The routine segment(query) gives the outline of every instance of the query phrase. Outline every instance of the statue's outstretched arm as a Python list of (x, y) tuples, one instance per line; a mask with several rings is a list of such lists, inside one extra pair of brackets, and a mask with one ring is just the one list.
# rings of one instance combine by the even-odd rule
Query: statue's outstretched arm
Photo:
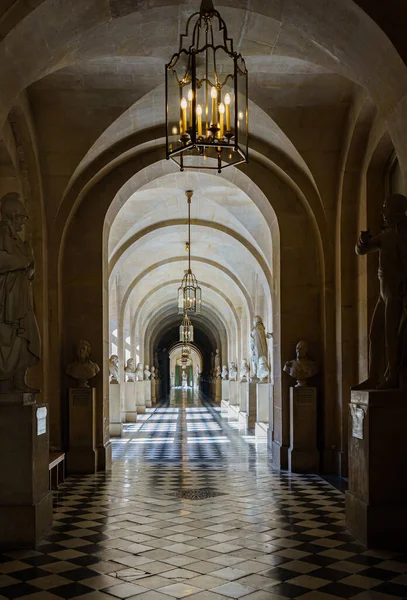
[(381, 243), (381, 235), (376, 236), (372, 237), (369, 232), (361, 232), (359, 239), (355, 247), (355, 252), (359, 255), (363, 255), (379, 250)]

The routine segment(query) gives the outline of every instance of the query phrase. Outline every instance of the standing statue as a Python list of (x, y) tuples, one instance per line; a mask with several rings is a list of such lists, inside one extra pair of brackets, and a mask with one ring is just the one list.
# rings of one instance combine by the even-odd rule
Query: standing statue
[(246, 382), (248, 381), (250, 369), (248, 363), (247, 359), (242, 359), (240, 371), (240, 381), (242, 382)]
[(138, 381), (143, 381), (144, 379), (144, 367), (143, 363), (138, 363), (137, 366), (135, 373), (135, 380)]
[(118, 384), (119, 382), (119, 357), (116, 355), (112, 355), (109, 359), (108, 364), (109, 362), (109, 367), (110, 383), (113, 384)]
[(214, 357), (214, 376), (217, 378), (221, 376), (221, 361), (218, 348), (216, 351)]
[(260, 381), (260, 383), (264, 383), (268, 380), (270, 373), (270, 371), (268, 363), (266, 357), (262, 356), (258, 359), (257, 375)]
[(135, 365), (134, 358), (128, 358), (127, 361), (126, 366), (124, 370), (126, 375), (127, 375), (127, 382), (134, 382), (134, 375), (136, 371)]
[(33, 308), (31, 286), (35, 271), (35, 263), (32, 249), (28, 243), (20, 238), (19, 234), (23, 229), (28, 218), (28, 214), (24, 205), (17, 193), (8, 193), (3, 198), (1, 204), (2, 219), (0, 223), (0, 393), (26, 392), (35, 393), (40, 390), (29, 387), (26, 383), (26, 376), (28, 369), (39, 362), (41, 354), (41, 346), (39, 332)]
[(237, 379), (237, 369), (236, 364), (235, 362), (231, 362), (229, 365), (229, 380), (232, 381), (236, 381)]
[(283, 369), (287, 373), (293, 378), (297, 379), (296, 387), (302, 387), (308, 385), (306, 380), (314, 375), (318, 372), (318, 367), (316, 363), (308, 358), (308, 344), (304, 341), (299, 341), (296, 346), (296, 359), (294, 359), (285, 363)]
[[(262, 370), (263, 380), (267, 379), (269, 373), (268, 356), (267, 339), (272, 337), (272, 333), (266, 333), (262, 319), (259, 315), (254, 317), (253, 323), (253, 327), (250, 334), (251, 367), (252, 374), (251, 380), (255, 382), (258, 378), (259, 359), (263, 357), (262, 364)], [(266, 367), (268, 372), (265, 378), (264, 374)]]
[(149, 381), (151, 377), (151, 372), (148, 365), (145, 366), (144, 375), (144, 379), (147, 381)]
[(223, 365), (222, 368), (221, 376), (223, 380), (228, 380), (229, 376), (227, 365)]
[(153, 365), (151, 369), (151, 380), (155, 380), (156, 378), (156, 369), (154, 365)]
[(90, 360), (91, 348), (90, 343), (85, 340), (80, 340), (75, 349), (75, 360), (67, 366), (66, 373), (72, 378), (77, 380), (77, 387), (82, 388), (89, 388), (88, 379), (92, 378), (98, 374), (100, 370), (98, 365)]
[(384, 203), (382, 212), (386, 228), (378, 235), (373, 237), (369, 230), (361, 232), (355, 250), (358, 255), (379, 251), (379, 264), (378, 275), (380, 286), (380, 294), (374, 311), (370, 328), (369, 343), (369, 368), (368, 379), (352, 389), (392, 389), (402, 387), (406, 387), (407, 381), (400, 382), (400, 376), (406, 379), (405, 374), (407, 362), (407, 198), (400, 194), (392, 194)]
[(195, 387), (197, 387), (199, 386), (200, 376), (200, 372), (199, 367), (197, 364), (195, 371), (194, 379), (194, 383)]

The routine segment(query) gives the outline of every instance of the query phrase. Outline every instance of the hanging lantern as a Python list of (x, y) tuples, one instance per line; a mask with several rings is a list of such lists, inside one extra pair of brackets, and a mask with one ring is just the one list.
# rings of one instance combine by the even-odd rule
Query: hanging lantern
[(184, 344), (188, 344), (193, 341), (193, 326), (189, 318), (185, 312), (183, 320), (180, 326), (180, 341)]
[(186, 245), (188, 253), (188, 269), (185, 274), (178, 289), (178, 313), (183, 314), (189, 312), (196, 314), (201, 314), (202, 292), (196, 278), (191, 269), (191, 259), (190, 254), (191, 250), (190, 217), (190, 208), (193, 191), (189, 190), (186, 192), (188, 207), (188, 240)]
[(226, 24), (212, 4), (212, 0), (202, 0), (200, 11), (195, 13), (188, 19), (185, 33), (180, 36), (179, 50), (172, 57), (166, 68), (166, 156), (177, 164), (182, 172), (185, 168), (214, 169), (220, 172), (226, 167), (239, 164), (248, 161), (248, 74), (243, 57), (234, 51), (233, 40), (228, 37)]

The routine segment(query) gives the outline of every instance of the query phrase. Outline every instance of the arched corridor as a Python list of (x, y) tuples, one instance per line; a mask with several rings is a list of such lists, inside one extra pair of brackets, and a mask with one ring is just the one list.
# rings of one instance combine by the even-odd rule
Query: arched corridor
[(401, 0), (101, 0), (6, 0), (0, 3), (0, 600), (30, 597), (34, 600), (136, 598), (143, 600), (185, 597), (207, 600), (231, 597), (319, 600), (407, 598), (407, 519), (407, 446), (404, 441), (407, 414), (407, 83), (406, 3)]

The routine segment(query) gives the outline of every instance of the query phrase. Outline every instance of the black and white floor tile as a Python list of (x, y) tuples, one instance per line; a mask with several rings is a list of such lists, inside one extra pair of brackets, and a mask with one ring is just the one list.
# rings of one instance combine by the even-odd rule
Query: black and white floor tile
[(0, 599), (56, 600), (60, 599), (105, 600), (117, 599), (158, 600), (185, 598), (192, 600), (216, 600), (235, 598), (250, 600), (283, 600), (289, 598), (308, 600), (331, 600), (349, 598), (360, 600), (394, 600), (407, 598), (407, 554), (367, 551), (353, 539), (344, 526), (344, 495), (318, 476), (303, 476), (277, 472), (271, 469), (266, 445), (221, 417), (220, 410), (189, 390), (178, 390), (167, 404), (147, 411), (136, 424), (126, 426), (125, 437), (113, 441), (114, 467), (110, 473), (68, 478), (55, 495), (55, 518), (52, 531), (36, 550), (3, 552), (0, 556)]

